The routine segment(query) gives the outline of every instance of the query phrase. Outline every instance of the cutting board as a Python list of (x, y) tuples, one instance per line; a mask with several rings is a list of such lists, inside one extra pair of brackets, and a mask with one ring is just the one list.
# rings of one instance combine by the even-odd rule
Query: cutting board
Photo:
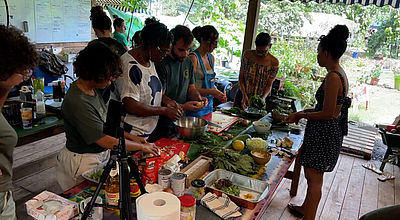
[(222, 127), (220, 128), (209, 125), (208, 126), (208, 131), (211, 132), (218, 134), (219, 133), (228, 129), (240, 119), (237, 117), (230, 116), (225, 114), (216, 112), (213, 112), (206, 115), (202, 118), (208, 121), (210, 121)]

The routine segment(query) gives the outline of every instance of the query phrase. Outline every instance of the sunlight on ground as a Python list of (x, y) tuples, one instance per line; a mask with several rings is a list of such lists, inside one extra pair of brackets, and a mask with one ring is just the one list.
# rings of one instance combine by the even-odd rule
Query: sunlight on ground
[(348, 75), (350, 86), (358, 93), (362, 93), (365, 86), (368, 96), (368, 109), (366, 109), (366, 100), (363, 100), (358, 103), (358, 108), (349, 108), (350, 118), (354, 120), (370, 124), (391, 124), (400, 113), (400, 91), (394, 89), (394, 75), (390, 68), (393, 66), (396, 61), (386, 60), (385, 63), (386, 69), (381, 76), (378, 85), (360, 84), (357, 80), (361, 75), (367, 73), (373, 68), (375, 60), (366, 58), (357, 58), (355, 59), (348, 56), (345, 56), (342, 61), (343, 67)]

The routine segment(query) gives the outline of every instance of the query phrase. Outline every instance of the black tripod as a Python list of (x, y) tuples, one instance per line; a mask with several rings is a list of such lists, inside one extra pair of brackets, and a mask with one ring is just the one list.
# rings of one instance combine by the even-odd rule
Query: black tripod
[[(139, 187), (142, 194), (146, 193), (145, 189), (141, 180), (138, 168), (135, 162), (127, 154), (124, 135), (124, 131), (121, 125), (121, 121), (122, 103), (112, 100), (110, 100), (108, 111), (106, 125), (105, 123), (104, 133), (118, 138), (119, 142), (118, 146), (114, 146), (114, 151), (111, 151), (111, 156), (105, 167), (100, 179), (99, 183), (91, 200), (85, 208), (85, 210), (81, 219), (86, 220), (88, 217), (93, 207), (98, 207), (115, 208), (120, 210), (120, 220), (133, 220), (133, 214), (132, 203), (130, 193), (130, 176), (134, 177)], [(119, 196), (118, 206), (95, 203), (97, 197), (110, 172), (112, 167), (118, 160), (119, 172)], [(128, 168), (130, 168), (130, 174)], [(118, 111), (116, 115), (116, 110)]]

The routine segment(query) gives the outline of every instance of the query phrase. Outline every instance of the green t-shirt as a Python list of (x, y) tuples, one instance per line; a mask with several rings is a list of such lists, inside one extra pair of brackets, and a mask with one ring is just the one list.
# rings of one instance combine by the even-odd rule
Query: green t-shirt
[(12, 174), (13, 152), (15, 146), (16, 146), (18, 139), (17, 135), (15, 131), (9, 124), (1, 112), (1, 107), (0, 109), (0, 192), (6, 192), (12, 188)]
[(180, 104), (184, 104), (187, 100), (188, 89), (190, 84), (195, 84), (195, 77), (193, 71), (193, 64), (190, 58), (188, 57), (182, 62), (172, 59), (168, 54), (161, 63), (156, 63), (156, 70), (162, 84), (165, 95), (174, 100)]
[(119, 42), (124, 46), (126, 47), (128, 43), (127, 40), (126, 36), (123, 34), (118, 32), (114, 32), (113, 34), (113, 38)]
[(105, 151), (106, 149), (96, 144), (95, 142), (105, 136), (103, 133), (103, 126), (106, 120), (107, 114), (107, 108), (100, 94), (95, 89), (95, 96), (85, 94), (82, 90), (77, 87), (76, 82), (71, 84), (71, 85), (64, 99), (61, 112), (64, 119), (64, 128), (66, 135), (66, 145), (67, 149), (73, 152), (82, 154), (83, 153), (97, 153)]

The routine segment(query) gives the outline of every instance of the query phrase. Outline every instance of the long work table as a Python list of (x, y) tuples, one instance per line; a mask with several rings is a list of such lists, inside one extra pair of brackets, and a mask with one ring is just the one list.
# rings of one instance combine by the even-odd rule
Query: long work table
[[(290, 196), (295, 196), (297, 192), (301, 167), (297, 160), (296, 161), (297, 156), (291, 157), (284, 157), (277, 155), (272, 155), (270, 161), (265, 166), (264, 172), (258, 179), (265, 181), (269, 184), (269, 190), (265, 198), (259, 202), (253, 210), (250, 210), (242, 207), (240, 210), (242, 216), (235, 219), (260, 219), (266, 209), (270, 203), (275, 192), (284, 177), (292, 180), (290, 192)], [(275, 130), (272, 128), (267, 140), (266, 140), (269, 146), (275, 147), (275, 140), (278, 138), (290, 137), (294, 142), (291, 150), (298, 151), (300, 150), (303, 139), (303, 132), (300, 134), (291, 134), (290, 132), (279, 130)], [(87, 180), (85, 181), (62, 194), (65, 198), (70, 198), (77, 194), (81, 193), (84, 190), (94, 191), (97, 184)], [(199, 219), (216, 220), (220, 218), (207, 208), (201, 205), (198, 205), (196, 211), (196, 218)], [(235, 127), (230, 129), (236, 129), (236, 133), (234, 136), (241, 134), (253, 134), (255, 131), (251, 124), (250, 126), (241, 128)], [(115, 212), (110, 210), (104, 209), (104, 219), (119, 219)], [(195, 148), (199, 146), (193, 143), (188, 152), (189, 156), (193, 157), (193, 152), (199, 152)], [(272, 121), (271, 117), (268, 115), (259, 120)], [(294, 168), (291, 172), (289, 169), (294, 162)]]

